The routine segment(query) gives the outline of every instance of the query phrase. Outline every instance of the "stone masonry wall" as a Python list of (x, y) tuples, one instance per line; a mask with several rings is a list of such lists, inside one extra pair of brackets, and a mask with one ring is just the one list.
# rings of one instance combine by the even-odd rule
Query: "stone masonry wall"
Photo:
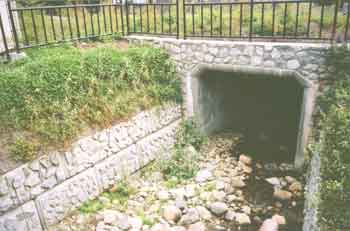
[[(328, 70), (323, 65), (324, 62), (323, 53), (331, 46), (326, 44), (296, 43), (251, 42), (225, 41), (203, 40), (186, 40), (167, 38), (161, 38), (138, 36), (129, 36), (127, 39), (134, 44), (146, 44), (150, 43), (167, 50), (177, 65), (177, 71), (182, 74), (184, 85), (186, 111), (187, 115), (193, 115), (193, 94), (197, 93), (193, 91), (191, 82), (196, 73), (203, 67), (210, 68), (222, 68), (229, 71), (244, 71), (258, 73), (265, 72), (280, 76), (286, 73), (292, 73), (297, 74), (306, 81), (312, 84), (316, 92), (319, 84), (326, 76)], [(317, 204), (315, 204), (315, 198), (318, 189), (314, 187), (312, 191), (308, 189), (305, 193), (306, 200), (304, 209), (305, 217), (304, 231), (318, 231), (317, 218)], [(313, 176), (308, 179), (307, 185), (312, 185), (319, 176), (319, 172), (314, 170), (318, 166), (311, 166), (309, 174)], [(218, 118), (215, 114), (218, 110), (212, 109), (212, 114), (207, 117)], [(305, 124), (310, 128), (312, 127), (312, 119)], [(313, 107), (313, 103), (305, 107)], [(312, 109), (308, 111), (312, 113)], [(315, 98), (315, 95), (310, 96)]]
[(175, 143), (175, 134), (181, 119), (181, 108), (177, 105), (168, 105), (163, 107), (140, 113), (127, 122), (123, 122), (90, 136), (82, 138), (75, 142), (69, 151), (61, 152), (53, 152), (21, 166), (0, 176), (0, 231), (35, 231), (43, 230), (61, 220), (71, 211), (77, 208), (90, 199), (94, 198), (103, 191), (114, 184), (124, 176), (131, 174), (156, 158), (156, 155), (166, 151)]
[(330, 46), (326, 44), (300, 43), (284, 43), (262, 42), (215, 41), (213, 40), (187, 40), (167, 38), (163, 38), (139, 36), (128, 36), (127, 39), (134, 44), (139, 44), (150, 43), (166, 49), (171, 55), (177, 65), (178, 71), (186, 75), (194, 70), (197, 66), (205, 64), (212, 65), (225, 65), (266, 68), (272, 68), (276, 70), (284, 70), (295, 71), (307, 79), (316, 83), (325, 76), (326, 70), (322, 65), (324, 61), (322, 53)]

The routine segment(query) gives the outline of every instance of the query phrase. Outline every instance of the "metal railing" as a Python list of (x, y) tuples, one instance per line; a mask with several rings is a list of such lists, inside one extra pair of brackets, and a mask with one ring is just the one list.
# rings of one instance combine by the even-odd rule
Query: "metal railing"
[[(116, 33), (124, 33), (123, 4), (90, 4), (53, 6), (49, 6), (18, 8), (12, 8), (8, 3), (13, 35), (16, 45), (16, 50), (62, 42), (94, 38), (102, 36), (112, 35)], [(13, 16), (15, 12), (18, 17), (20, 28), (16, 28)], [(17, 34), (22, 34), (21, 39)]]
[[(201, 38), (262, 40), (275, 41), (281, 40), (296, 41), (335, 42), (349, 42), (350, 3), (346, 1), (336, 0), (332, 3), (324, 3), (327, 1), (311, 0), (245, 0), (230, 2), (188, 2), (188, 0), (172, 0), (168, 2), (146, 3), (132, 3), (128, 2), (113, 4), (84, 4), (12, 8), (9, 0), (8, 2), (10, 25), (12, 31), (11, 35), (6, 34), (3, 25), (4, 20), (0, 20), (0, 40), (2, 37), (2, 53), (9, 57), (10, 50), (20, 51), (27, 48), (41, 46), (70, 41), (89, 39), (111, 35), (148, 34), (160, 36), (172, 36), (178, 38)], [(14, 46), (9, 47), (10, 40)]]
[(175, 36), (179, 38), (180, 29), (179, 26), (179, 4), (178, 0), (173, 3), (147, 3), (141, 4), (137, 3), (127, 3), (126, 7), (127, 13), (127, 28), (128, 34), (149, 34), (156, 35)]
[[(349, 25), (350, 4), (343, 4), (339, 1), (335, 0), (333, 4), (320, 3), (320, 1), (310, 0), (290, 0), (268, 1), (257, 1), (250, 0), (248, 1), (217, 3), (185, 3), (183, 7), (184, 29), (184, 37), (206, 37), (251, 39), (286, 40), (314, 40), (343, 41), (347, 41), (350, 37), (348, 33)], [(343, 9), (339, 8), (342, 4)]]

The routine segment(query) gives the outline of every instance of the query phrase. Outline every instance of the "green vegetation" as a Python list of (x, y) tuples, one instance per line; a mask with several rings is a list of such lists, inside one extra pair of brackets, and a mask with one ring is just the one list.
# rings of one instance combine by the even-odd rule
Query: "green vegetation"
[(167, 184), (168, 187), (175, 187), (179, 183), (184, 180), (190, 179), (196, 174), (199, 169), (198, 160), (199, 160), (199, 156), (198, 152), (206, 140), (203, 134), (200, 132), (196, 122), (191, 119), (183, 122), (181, 127), (177, 135), (177, 142), (171, 157), (160, 162), (159, 167), (161, 171), (164, 175), (168, 183)]
[(113, 46), (83, 50), (71, 46), (59, 47), (61, 48), (40, 49), (30, 52), (26, 59), (0, 67), (0, 118), (2, 122), (0, 126), (0, 135), (9, 137), (10, 150), (14, 159), (28, 160), (35, 157), (34, 152), (38, 149), (44, 151), (50, 147), (60, 148), (69, 145), (71, 141), (87, 128), (101, 128), (106, 127), (119, 120), (126, 118), (136, 112), (145, 109), (171, 101), (181, 101), (180, 79), (176, 77), (174, 66), (167, 55), (163, 50), (149, 47), (137, 47), (122, 51), (113, 48)]
[(331, 86), (325, 92), (320, 101), (322, 110), (321, 119), (322, 143), (320, 152), (322, 161), (321, 172), (322, 178), (320, 200), (321, 200), (320, 213), (320, 222), (323, 230), (327, 230), (341, 231), (350, 229), (350, 223), (349, 219), (350, 215), (350, 141), (350, 75), (350, 50), (344, 47), (342, 48), (332, 48), (328, 53), (327, 60), (327, 64), (330, 70), (333, 70), (329, 77), (331, 81)]
[(138, 217), (142, 220), (143, 225), (147, 225), (151, 227), (158, 221), (152, 218), (147, 216), (144, 212), (145, 211), (140, 211), (137, 213)]
[(105, 201), (102, 201), (101, 199), (96, 199), (85, 202), (79, 209), (81, 212), (86, 213), (95, 213), (103, 209), (108, 208), (116, 207), (121, 210), (125, 210), (127, 208), (127, 204), (129, 197), (135, 194), (136, 192), (134, 188), (133, 188), (124, 181), (122, 181), (118, 183), (108, 191), (104, 192), (99, 196), (105, 198)]

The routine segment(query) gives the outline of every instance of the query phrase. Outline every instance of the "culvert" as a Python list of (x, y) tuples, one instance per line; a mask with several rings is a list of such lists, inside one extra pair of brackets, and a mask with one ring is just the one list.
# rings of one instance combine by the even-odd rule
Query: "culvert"
[(243, 135), (245, 141), (241, 148), (257, 158), (268, 161), (283, 162), (294, 162), (296, 168), (300, 168), (304, 163), (304, 151), (311, 126), (311, 120), (316, 88), (312, 83), (295, 72), (280, 70), (249, 67), (218, 65), (200, 65), (191, 73), (186, 76), (187, 101), (187, 110), (189, 114), (197, 117), (204, 132), (210, 134), (228, 129)]

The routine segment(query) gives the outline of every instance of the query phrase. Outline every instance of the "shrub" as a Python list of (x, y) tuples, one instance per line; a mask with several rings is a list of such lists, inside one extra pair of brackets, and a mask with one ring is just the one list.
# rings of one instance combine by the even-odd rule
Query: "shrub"
[(321, 98), (320, 103), (322, 111), (321, 121), (322, 139), (321, 160), (322, 158), (321, 174), (322, 180), (321, 185), (320, 202), (320, 223), (324, 230), (348, 230), (350, 227), (349, 219), (350, 215), (349, 206), (350, 208), (350, 135), (350, 79), (350, 50), (344, 47), (342, 48), (332, 48), (327, 55), (327, 64), (330, 69), (333, 70), (330, 77), (331, 81), (331, 85)]
[(148, 47), (135, 47), (123, 52), (110, 47), (104, 48), (98, 48), (82, 51), (76, 48), (67, 46), (67, 47), (34, 50), (24, 61), (0, 67), (0, 118), (2, 122), (0, 126), (0, 133), (21, 133), (26, 141), (37, 140), (44, 149), (49, 146), (62, 147), (67, 145), (85, 129), (89, 127), (103, 128), (140, 110), (171, 101), (181, 101), (180, 79), (176, 77), (175, 69), (167, 53), (160, 49)]
[(167, 187), (174, 187), (178, 183), (179, 183), (183, 180), (189, 179), (195, 176), (195, 175), (199, 169), (198, 160), (199, 162), (199, 154), (198, 152), (206, 140), (205, 136), (201, 133), (197, 124), (194, 120), (190, 119), (183, 122), (178, 132), (177, 137), (177, 141), (174, 150), (170, 159), (166, 159), (160, 162), (159, 166), (167, 181)]

